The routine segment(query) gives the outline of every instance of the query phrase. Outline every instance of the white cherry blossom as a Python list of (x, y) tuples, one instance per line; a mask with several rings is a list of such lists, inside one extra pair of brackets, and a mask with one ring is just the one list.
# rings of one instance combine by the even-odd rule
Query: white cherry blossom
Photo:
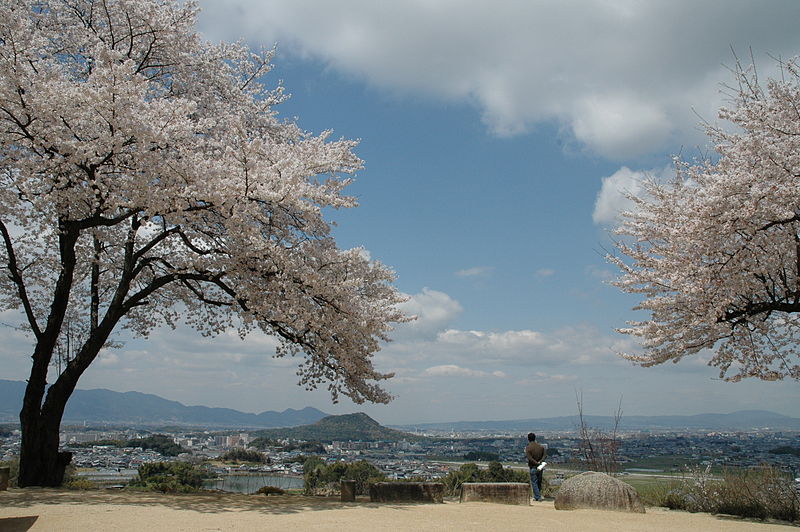
[(731, 88), (732, 106), (720, 110), (720, 118), (735, 127), (708, 126), (708, 135), (714, 142), (716, 153), (712, 160), (691, 164), (678, 161), (675, 179), (669, 183), (647, 182), (643, 193), (634, 199), (636, 207), (626, 214), (618, 233), (622, 236), (617, 246), (621, 256), (611, 258), (623, 271), (616, 284), (625, 292), (642, 294), (644, 299), (637, 308), (649, 312), (649, 319), (633, 322), (619, 331), (640, 338), (644, 352), (625, 356), (647, 367), (709, 350), (712, 355), (709, 364), (718, 368), (722, 377), (735, 382), (749, 376), (771, 381), (788, 377), (800, 380), (800, 199), (800, 66), (796, 58), (780, 64), (782, 77), (761, 83), (754, 68), (735, 68), (737, 84)]
[[(184, 318), (202, 334), (213, 335), (238, 326), (242, 337), (255, 328), (281, 339), (278, 356), (300, 355), (298, 382), (309, 389), (325, 384), (335, 401), (341, 393), (357, 402), (390, 400), (378, 382), (391, 376), (374, 370), (372, 358), (394, 323), (407, 319), (396, 305), (404, 299), (392, 285), (394, 273), (359, 249), (338, 249), (322, 210), (355, 207), (356, 201), (342, 192), (362, 163), (353, 153), (355, 142), (304, 132), (295, 123), (279, 119), (273, 107), (284, 99), (282, 88), (269, 89), (263, 84), (273, 52), (254, 52), (240, 44), (209, 44), (195, 32), (196, 4), (174, 0), (0, 0), (0, 259), (6, 273), (0, 277), (0, 305), (22, 310), (35, 344), (31, 372), (22, 412), (23, 442), (20, 485), (58, 483), (57, 433), (64, 407), (79, 378), (119, 326), (141, 335)], [(47, 388), (48, 367), (69, 338), (72, 344), (57, 379)]]

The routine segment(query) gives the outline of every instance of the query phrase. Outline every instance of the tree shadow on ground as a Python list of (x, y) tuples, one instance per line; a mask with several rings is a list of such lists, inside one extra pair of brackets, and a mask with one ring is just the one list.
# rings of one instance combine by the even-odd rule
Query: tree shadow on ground
[(367, 497), (358, 497), (355, 502), (342, 502), (336, 497), (317, 497), (298, 495), (282, 495), (272, 496), (201, 492), (185, 494), (128, 491), (90, 490), (83, 491), (43, 488), (12, 489), (0, 496), (0, 506), (7, 508), (25, 508), (40, 504), (45, 505), (120, 505), (150, 507), (158, 505), (177, 510), (191, 510), (202, 513), (217, 513), (251, 511), (267, 514), (292, 514), (311, 511), (338, 510), (353, 508), (378, 508), (409, 509), (426, 503), (371, 503)]
[(12, 517), (0, 518), (0, 531), (7, 532), (27, 532), (34, 524), (37, 520), (39, 516), (23, 516), (21, 517)]
[(739, 522), (744, 522), (756, 524), (768, 524), (800, 527), (800, 521), (787, 521), (771, 518), (746, 517), (742, 516), (725, 514), (711, 514), (717, 519), (724, 521)]

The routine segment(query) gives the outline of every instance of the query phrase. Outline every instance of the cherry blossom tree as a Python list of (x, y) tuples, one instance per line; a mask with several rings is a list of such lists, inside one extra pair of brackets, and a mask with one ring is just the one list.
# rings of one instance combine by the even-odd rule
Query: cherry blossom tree
[(299, 384), (309, 389), (325, 384), (335, 401), (341, 393), (356, 401), (386, 402), (391, 398), (378, 384), (392, 375), (376, 372), (371, 360), (394, 323), (407, 319), (396, 307), (403, 298), (392, 285), (393, 273), (359, 249), (338, 249), (322, 210), (355, 207), (356, 201), (342, 192), (362, 163), (353, 153), (354, 142), (307, 134), (292, 122), (279, 120), (273, 108), (284, 98), (280, 87), (270, 90), (263, 83), (272, 52), (254, 53), (241, 44), (207, 44), (195, 33), (196, 4), (171, 0), (0, 0), (0, 256), (5, 272), (0, 279), (1, 308), (21, 310), (33, 342), (32, 365), (20, 417), (22, 433), (19, 485), (59, 485), (70, 456), (58, 452), (58, 432), (65, 406), (78, 381), (120, 327), (140, 335), (182, 319), (206, 336), (237, 327), (242, 337), (257, 328), (281, 340), (276, 356), (300, 355)]
[(675, 179), (668, 183), (646, 182), (645, 193), (634, 199), (636, 207), (625, 214), (617, 247), (622, 255), (610, 259), (623, 270), (616, 284), (625, 292), (643, 294), (644, 300), (637, 308), (649, 313), (650, 319), (631, 323), (619, 331), (642, 339), (643, 354), (624, 356), (646, 367), (704, 352), (711, 356), (709, 364), (718, 368), (722, 379), (738, 381), (749, 376), (771, 381), (787, 377), (799, 379), (798, 350), (800, 335), (800, 130), (800, 66), (796, 59), (778, 63), (782, 75), (761, 84), (754, 67), (735, 66), (736, 84), (729, 88), (732, 104), (719, 112), (724, 126), (708, 124), (707, 131), (716, 148), (713, 159), (691, 164), (678, 160)]

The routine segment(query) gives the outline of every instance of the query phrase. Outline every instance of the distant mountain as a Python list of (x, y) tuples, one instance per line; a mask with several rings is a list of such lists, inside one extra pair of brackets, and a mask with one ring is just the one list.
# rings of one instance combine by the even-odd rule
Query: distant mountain
[[(103, 389), (75, 390), (68, 402), (63, 419), (64, 423), (79, 422), (142, 425), (161, 425), (165, 424), (231, 428), (290, 427), (312, 423), (328, 415), (310, 406), (301, 410), (287, 409), (282, 412), (266, 411), (259, 414), (247, 413), (231, 409), (200, 406), (186, 406), (179, 402), (165, 399), (155, 395), (136, 392), (121, 393)], [(22, 402), (26, 383), (19, 381), (0, 380), (0, 421), (17, 421)]]
[(356, 441), (387, 441), (416, 440), (420, 437), (408, 433), (384, 427), (364, 413), (355, 413), (351, 414), (329, 416), (309, 425), (290, 428), (262, 430), (257, 432), (256, 435), (272, 439), (285, 438), (325, 442), (349, 440)]
[(21, 381), (0, 380), (0, 421), (18, 421), (19, 412), (20, 412), (24, 395), (26, 383)]
[[(380, 425), (365, 414), (351, 414), (343, 416), (330, 416), (314, 408), (307, 407), (301, 410), (266, 411), (259, 414), (247, 413), (231, 409), (200, 406), (189, 406), (154, 395), (135, 392), (121, 393), (103, 389), (75, 390), (67, 405), (64, 418), (64, 423), (100, 423), (150, 426), (167, 425), (200, 426), (211, 428), (262, 428), (293, 427), (307, 436), (291, 436), (303, 439), (349, 439), (367, 441), (408, 439), (409, 435)], [(800, 431), (800, 419), (766, 411), (753, 410), (722, 414), (702, 414), (685, 416), (622, 416), (619, 428), (624, 431), (699, 430), (713, 431), (726, 430)], [(549, 418), (496, 421), (463, 421), (394, 426), (400, 430), (481, 431), (529, 432), (575, 430), (580, 424), (576, 415)], [(0, 379), (0, 423), (17, 422), (26, 382)], [(607, 429), (613, 427), (613, 416), (584, 416), (590, 428)], [(344, 438), (338, 437), (342, 434), (353, 434)]]
[[(717, 431), (722, 430), (748, 431), (752, 430), (775, 431), (800, 431), (800, 419), (767, 411), (753, 410), (722, 414), (703, 414), (684, 416), (622, 416), (619, 427), (622, 431), (699, 430)], [(494, 421), (469, 421), (434, 423), (395, 426), (404, 430), (475, 431), (516, 431), (522, 433), (544, 431), (565, 431), (574, 430), (580, 426), (578, 415), (547, 418)], [(583, 416), (588, 427), (604, 430), (613, 428), (614, 420), (613, 416)]]

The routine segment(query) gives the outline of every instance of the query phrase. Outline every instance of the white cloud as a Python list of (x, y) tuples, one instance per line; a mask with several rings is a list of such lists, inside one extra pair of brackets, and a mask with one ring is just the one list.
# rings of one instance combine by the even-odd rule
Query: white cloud
[(605, 283), (607, 283), (615, 279), (617, 272), (609, 268), (603, 267), (599, 267), (596, 265), (587, 265), (584, 269), (585, 274), (591, 277), (599, 280)]
[(540, 385), (544, 382), (560, 383), (576, 381), (579, 378), (575, 375), (557, 374), (550, 374), (543, 372), (536, 372), (530, 377), (516, 381), (514, 385), (521, 386), (535, 385), (538, 384)]
[(541, 333), (535, 331), (525, 330), (497, 332), (469, 331), (451, 330), (439, 333), (438, 340), (447, 344), (453, 344), (473, 348), (504, 351), (512, 351), (536, 348), (544, 346), (546, 341)]
[(544, 278), (553, 276), (557, 272), (553, 269), (549, 268), (539, 268), (534, 274), (538, 277)]
[(597, 197), (592, 217), (595, 223), (613, 225), (618, 224), (620, 213), (631, 209), (634, 205), (628, 196), (638, 196), (643, 192), (642, 182), (648, 177), (643, 171), (633, 171), (626, 167), (622, 167), (610, 176), (602, 178), (602, 185)]
[(422, 292), (412, 295), (408, 295), (409, 299), (399, 306), (406, 314), (416, 316), (416, 320), (403, 324), (398, 325), (392, 337), (397, 340), (405, 338), (419, 338), (434, 337), (436, 333), (453, 321), (463, 310), (462, 306), (454, 299), (445, 293), (427, 288), (423, 288)]
[(455, 365), (441, 365), (432, 367), (426, 369), (423, 373), (428, 376), (441, 377), (467, 377), (480, 378), (493, 376), (499, 378), (504, 378), (508, 376), (502, 371), (489, 372), (465, 368)]
[(23, 328), (26, 319), (23, 314), (14, 310), (1, 310), (0, 315), (0, 332), (2, 339), (0, 346), (0, 365), (3, 369), (0, 378), (15, 380), (24, 380), (29, 377), (31, 368), (30, 363), (34, 345), (33, 335)]
[(119, 362), (119, 355), (111, 350), (104, 349), (101, 350), (95, 363), (101, 366), (105, 366), (112, 367), (116, 366)]
[(488, 275), (494, 269), (491, 267), (483, 266), (481, 267), (474, 267), (461, 270), (455, 272), (456, 276), (465, 278), (468, 277), (479, 277)]
[(559, 367), (625, 364), (630, 364), (616, 356), (618, 352), (631, 352), (637, 345), (631, 339), (614, 334), (603, 333), (591, 327), (567, 327), (549, 332), (526, 330), (489, 331), (449, 329), (440, 330), (437, 335), (420, 337), (407, 336), (384, 347), (379, 356), (381, 365), (387, 365), (386, 370), (393, 371), (395, 367), (404, 368), (434, 361), (439, 365), (462, 365), (466, 363), (487, 372), (499, 370), (509, 373), (515, 368), (535, 366)]
[(572, 120), (573, 133), (577, 139), (602, 154), (615, 155), (627, 155), (647, 152), (655, 146), (662, 146), (675, 126), (666, 116), (667, 110), (663, 103), (645, 97), (641, 98), (634, 95), (620, 94), (613, 94), (607, 97), (596, 95), (589, 95), (576, 102), (576, 112)]
[(602, 178), (602, 185), (595, 202), (595, 206), (592, 217), (595, 223), (601, 225), (618, 225), (621, 220), (620, 217), (621, 213), (635, 209), (635, 204), (628, 196), (642, 197), (644, 193), (643, 183), (648, 180), (654, 179), (662, 182), (674, 176), (674, 167), (668, 166), (663, 168), (643, 171), (639, 170), (632, 170), (627, 167), (622, 167), (610, 176)]
[(489, 129), (499, 135), (519, 134), (542, 122), (555, 122), (592, 150), (607, 157), (618, 158), (655, 151), (671, 139), (691, 146), (704, 137), (694, 128), (698, 120), (692, 109), (712, 121), (721, 102), (718, 84), (732, 78), (722, 65), (733, 63), (730, 46), (742, 51), (752, 48), (761, 60), (768, 54), (787, 57), (800, 50), (800, 37), (795, 24), (800, 15), (800, 4), (794, 0), (774, 0), (767, 6), (758, 1), (719, 2), (682, 0), (641, 2), (510, 0), (487, 2), (410, 0), (402, 2), (376, 2), (369, 0), (341, 0), (337, 2), (304, 2), (292, 0), (202, 0), (201, 27), (210, 38), (232, 40), (244, 38), (270, 46), (277, 41), (281, 52), (320, 60), (333, 69), (398, 94), (421, 95), (475, 105)]

